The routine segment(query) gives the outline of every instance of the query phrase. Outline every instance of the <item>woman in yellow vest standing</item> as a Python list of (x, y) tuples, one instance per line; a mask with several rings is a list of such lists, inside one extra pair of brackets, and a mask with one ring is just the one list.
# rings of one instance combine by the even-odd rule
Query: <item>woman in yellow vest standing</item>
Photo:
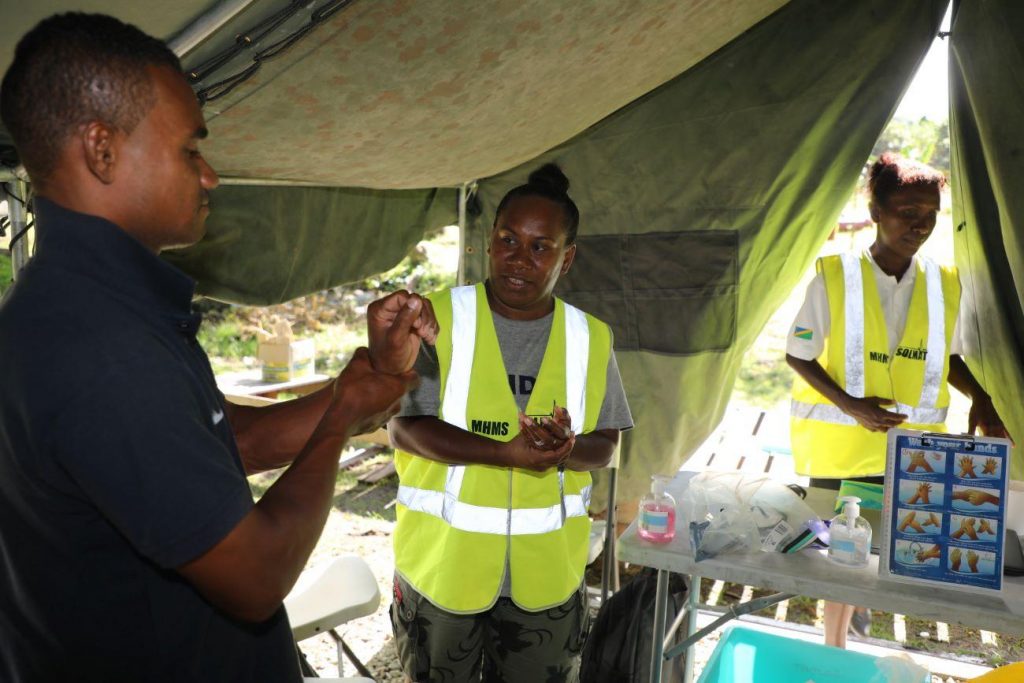
[(555, 284), (574, 262), (579, 212), (567, 193), (569, 183), (558, 167), (549, 164), (531, 174), (528, 182), (510, 191), (498, 206), (489, 244), (490, 277), (482, 284), (454, 288), (429, 297), (440, 325), (436, 347), (424, 346), (415, 365), (422, 384), (405, 398), (400, 414), (389, 425), (400, 481), (394, 543), (396, 562), (392, 619), (400, 661), (412, 681), (496, 681), (500, 682), (578, 681), (579, 656), (589, 624), (583, 575), (589, 540), (590, 470), (608, 465), (622, 430), (633, 426), (612, 349), (608, 325), (553, 296)]
[[(877, 227), (876, 241), (863, 253), (822, 257), (787, 341), (787, 362), (796, 372), (791, 410), (791, 437), (796, 472), (811, 477), (811, 486), (838, 489), (842, 478), (882, 483), (886, 457), (886, 432), (894, 426), (944, 432), (949, 399), (948, 382), (972, 399), (968, 428), (992, 436), (1008, 436), (988, 394), (979, 385), (960, 356), (959, 314), (960, 286), (955, 268), (940, 266), (916, 253), (934, 230), (945, 178), (935, 169), (885, 153), (869, 170), (870, 214)], [(855, 607), (826, 601), (824, 618), (826, 643), (843, 648)], [(866, 635), (866, 616), (857, 630)]]

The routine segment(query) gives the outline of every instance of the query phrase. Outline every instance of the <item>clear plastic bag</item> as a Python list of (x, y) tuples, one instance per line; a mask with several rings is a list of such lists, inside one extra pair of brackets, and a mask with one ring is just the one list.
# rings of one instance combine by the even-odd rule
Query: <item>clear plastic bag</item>
[(754, 551), (759, 549), (771, 552), (794, 552), (805, 547), (826, 529), (824, 523), (799, 496), (788, 487), (767, 477), (746, 475), (740, 472), (703, 472), (693, 477), (679, 505), (682, 528), (688, 530), (691, 546), (698, 561), (725, 553)]

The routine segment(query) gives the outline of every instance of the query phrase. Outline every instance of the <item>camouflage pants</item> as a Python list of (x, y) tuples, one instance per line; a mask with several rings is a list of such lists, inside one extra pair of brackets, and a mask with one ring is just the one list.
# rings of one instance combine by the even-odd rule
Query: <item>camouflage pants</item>
[(491, 609), (481, 613), (464, 615), (449, 613), (435, 606), (396, 575), (394, 581), (394, 601), (391, 608), (391, 618), (399, 656), (404, 672), (415, 683), (465, 683), (483, 680), (487, 683), (578, 683), (580, 657), (589, 627), (590, 618), (584, 585), (562, 605), (539, 612), (528, 612), (520, 609), (509, 598), (501, 597)]

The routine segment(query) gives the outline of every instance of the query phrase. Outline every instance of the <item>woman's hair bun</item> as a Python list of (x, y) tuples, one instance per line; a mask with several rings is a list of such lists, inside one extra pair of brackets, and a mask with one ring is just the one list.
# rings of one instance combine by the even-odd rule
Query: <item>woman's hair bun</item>
[(570, 181), (556, 164), (552, 163), (548, 163), (530, 173), (528, 180), (528, 185), (541, 186), (549, 188), (561, 194), (567, 194), (570, 186)]
[(559, 167), (553, 163), (548, 163), (530, 173), (527, 183), (516, 187), (508, 191), (498, 205), (495, 215), (495, 226), (509, 202), (521, 197), (540, 197), (555, 203), (563, 209), (565, 217), (564, 227), (566, 232), (567, 244), (575, 244), (579, 223), (579, 209), (568, 194), (569, 180)]

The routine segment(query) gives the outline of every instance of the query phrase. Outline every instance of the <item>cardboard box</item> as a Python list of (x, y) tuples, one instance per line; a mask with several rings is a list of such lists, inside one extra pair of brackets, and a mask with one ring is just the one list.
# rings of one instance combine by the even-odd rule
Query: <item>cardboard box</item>
[(313, 375), (315, 355), (313, 339), (294, 340), (289, 343), (259, 342), (257, 355), (262, 364), (262, 378), (264, 382), (274, 383), (285, 382), (299, 378)]

